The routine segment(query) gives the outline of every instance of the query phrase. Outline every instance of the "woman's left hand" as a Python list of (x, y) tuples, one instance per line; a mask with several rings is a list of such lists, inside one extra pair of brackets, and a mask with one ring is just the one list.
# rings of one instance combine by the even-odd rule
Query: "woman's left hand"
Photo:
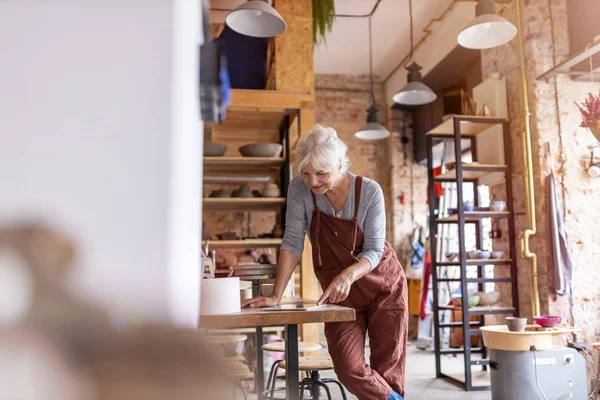
[(347, 298), (349, 294), (351, 287), (355, 280), (352, 272), (346, 269), (333, 279), (333, 280), (327, 288), (319, 299), (317, 304), (335, 304), (341, 302)]

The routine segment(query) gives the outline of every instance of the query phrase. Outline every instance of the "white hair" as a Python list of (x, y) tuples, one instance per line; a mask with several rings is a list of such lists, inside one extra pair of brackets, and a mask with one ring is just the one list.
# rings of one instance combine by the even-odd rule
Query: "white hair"
[(337, 136), (335, 129), (316, 124), (309, 133), (301, 137), (297, 147), (296, 158), (296, 165), (298, 173), (309, 163), (317, 170), (330, 172), (341, 166), (341, 172), (346, 172), (350, 164), (350, 161), (347, 155), (347, 145), (341, 140)]

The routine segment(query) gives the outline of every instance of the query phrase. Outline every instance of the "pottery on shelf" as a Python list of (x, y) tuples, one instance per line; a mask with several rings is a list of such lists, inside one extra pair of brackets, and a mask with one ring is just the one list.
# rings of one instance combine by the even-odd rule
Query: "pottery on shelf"
[(204, 148), (203, 155), (207, 157), (219, 157), (224, 155), (227, 150), (228, 146), (226, 144), (222, 143), (205, 142), (204, 144)]
[(502, 212), (505, 210), (506, 206), (506, 202), (504, 201), (492, 201), (490, 204), (490, 209), (495, 212)]
[(470, 212), (474, 211), (474, 203), (472, 201), (468, 201), (464, 203), (464, 210), (468, 212)]
[(504, 255), (504, 252), (502, 251), (495, 251), (491, 253), (491, 258), (494, 259), (503, 259)]
[(490, 251), (478, 250), (475, 257), (477, 259), (488, 259), (491, 257), (491, 253)]
[(223, 189), (218, 189), (220, 190), (213, 190), (209, 196), (209, 197), (220, 198), (226, 198), (231, 197), (230, 193), (227, 190)]
[(496, 291), (495, 291), (487, 293), (483, 292), (478, 292), (474, 294), (478, 296), (479, 296), (479, 305), (486, 306), (490, 306), (499, 302), (501, 296), (500, 292)]
[(280, 155), (283, 147), (281, 144), (273, 143), (252, 143), (254, 144), (249, 144), (239, 147), (239, 151), (242, 156), (249, 157), (276, 157)]
[(265, 197), (273, 198), (280, 197), (280, 190), (278, 185), (274, 183), (266, 183), (264, 188), (262, 194)]
[[(469, 307), (474, 307), (478, 305), (480, 301), (479, 297), (475, 294), (470, 296), (469, 295), (468, 303)], [(462, 296), (458, 295), (452, 298), (452, 302), (454, 306), (462, 306)]]
[(232, 197), (241, 198), (249, 198), (254, 197), (253, 193), (252, 192), (246, 184), (242, 184), (240, 187), (233, 192)]

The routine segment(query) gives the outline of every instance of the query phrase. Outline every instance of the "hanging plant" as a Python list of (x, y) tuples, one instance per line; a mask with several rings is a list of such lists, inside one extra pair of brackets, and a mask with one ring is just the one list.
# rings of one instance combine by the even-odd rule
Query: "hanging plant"
[(316, 45), (322, 43), (326, 43), (326, 34), (331, 31), (334, 23), (335, 7), (335, 0), (312, 0), (313, 16), (313, 44)]
[(582, 116), (582, 121), (580, 125), (582, 127), (587, 128), (593, 133), (596, 138), (600, 141), (600, 91), (597, 96), (590, 93), (584, 102), (580, 104), (576, 104)]

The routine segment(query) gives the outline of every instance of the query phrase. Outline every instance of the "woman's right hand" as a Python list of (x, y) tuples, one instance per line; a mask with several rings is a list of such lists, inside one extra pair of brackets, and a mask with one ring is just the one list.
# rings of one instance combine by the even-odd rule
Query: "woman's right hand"
[(248, 306), (252, 308), (269, 307), (275, 306), (279, 305), (279, 299), (275, 295), (271, 296), (262, 296), (246, 300), (242, 302), (241, 307), (246, 307)]

